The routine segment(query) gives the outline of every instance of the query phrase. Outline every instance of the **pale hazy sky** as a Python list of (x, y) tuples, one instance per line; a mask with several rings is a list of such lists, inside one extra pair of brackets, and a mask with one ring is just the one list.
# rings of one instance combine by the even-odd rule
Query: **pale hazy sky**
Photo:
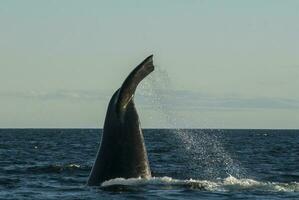
[(0, 6), (0, 127), (52, 127), (102, 127), (107, 105), (111, 95), (121, 84), (130, 71), (149, 54), (154, 54), (155, 72), (139, 86), (136, 96), (136, 103), (143, 127), (228, 128), (299, 128), (299, 0), (253, 0), (247, 1), (169, 0), (83, 1), (68, 0), (34, 1), (2, 0)]

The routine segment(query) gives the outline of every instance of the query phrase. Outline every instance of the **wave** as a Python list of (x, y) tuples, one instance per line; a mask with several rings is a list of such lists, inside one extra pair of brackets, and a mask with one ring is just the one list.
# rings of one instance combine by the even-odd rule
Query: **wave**
[(30, 171), (39, 172), (48, 173), (52, 173), (66, 171), (80, 169), (81, 166), (77, 164), (67, 164), (63, 165), (55, 164), (50, 164), (52, 165), (39, 166), (29, 167), (28, 170)]
[(24, 174), (22, 173), (31, 174), (42, 174), (57, 173), (68, 172), (72, 172), (80, 170), (85, 171), (89, 170), (89, 167), (87, 166), (83, 166), (78, 164), (72, 163), (68, 164), (47, 164), (27, 165), (16, 165), (5, 167), (4, 170), (7, 174)]
[(27, 168), (28, 173), (29, 172), (36, 173), (55, 173), (70, 172), (80, 170), (84, 170), (87, 168), (84, 166), (82, 166), (78, 164), (74, 164), (72, 163), (70, 164), (54, 164), (38, 166), (35, 166)]
[(215, 181), (190, 179), (186, 180), (175, 179), (170, 177), (153, 177), (148, 179), (138, 178), (128, 178), (130, 179), (118, 178), (109, 180), (102, 183), (101, 187), (104, 188), (116, 186), (167, 186), (168, 188), (177, 187), (182, 187), (192, 189), (196, 189), (210, 191), (218, 191), (222, 192), (233, 191), (247, 191), (245, 190), (252, 191), (280, 192), (299, 192), (299, 183), (295, 182), (286, 183), (270, 182), (262, 182), (251, 179), (240, 179), (230, 176), (229, 177)]

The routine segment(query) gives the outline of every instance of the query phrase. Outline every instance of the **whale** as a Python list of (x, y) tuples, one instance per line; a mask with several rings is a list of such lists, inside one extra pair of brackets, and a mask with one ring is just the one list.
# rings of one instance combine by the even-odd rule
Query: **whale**
[(151, 173), (146, 148), (138, 114), (134, 102), (134, 94), (139, 83), (149, 74), (154, 70), (153, 59), (153, 55), (150, 55), (135, 68), (128, 76), (122, 84), (120, 88), (113, 94), (108, 106), (105, 120), (102, 135), (99, 149), (97, 153), (96, 158), (90, 173), (87, 183), (90, 186), (99, 186), (104, 182), (111, 179), (120, 178), (151, 178)]

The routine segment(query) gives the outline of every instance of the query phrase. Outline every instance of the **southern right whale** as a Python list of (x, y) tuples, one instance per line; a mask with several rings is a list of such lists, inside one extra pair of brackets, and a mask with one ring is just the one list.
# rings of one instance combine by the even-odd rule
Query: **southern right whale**
[(110, 179), (122, 177), (123, 178), (131, 178), (138, 177), (147, 178), (151, 177), (151, 173), (149, 165), (148, 159), (138, 115), (134, 103), (134, 93), (139, 83), (150, 73), (154, 70), (153, 59), (152, 55), (148, 57), (131, 72), (122, 85), (114, 94), (111, 99), (107, 110), (100, 147), (97, 154), (96, 159), (92, 168), (87, 184), (90, 185), (99, 185), (103, 182)]

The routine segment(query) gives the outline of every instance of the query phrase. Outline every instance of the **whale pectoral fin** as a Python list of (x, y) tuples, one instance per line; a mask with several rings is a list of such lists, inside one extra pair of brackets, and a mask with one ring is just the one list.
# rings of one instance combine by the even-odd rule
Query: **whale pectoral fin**
[(139, 83), (149, 74), (154, 70), (153, 59), (153, 55), (150, 55), (132, 71), (123, 83), (119, 91), (119, 93), (117, 105), (117, 110), (118, 112), (126, 108), (126, 107), (132, 98), (133, 99), (135, 91)]

